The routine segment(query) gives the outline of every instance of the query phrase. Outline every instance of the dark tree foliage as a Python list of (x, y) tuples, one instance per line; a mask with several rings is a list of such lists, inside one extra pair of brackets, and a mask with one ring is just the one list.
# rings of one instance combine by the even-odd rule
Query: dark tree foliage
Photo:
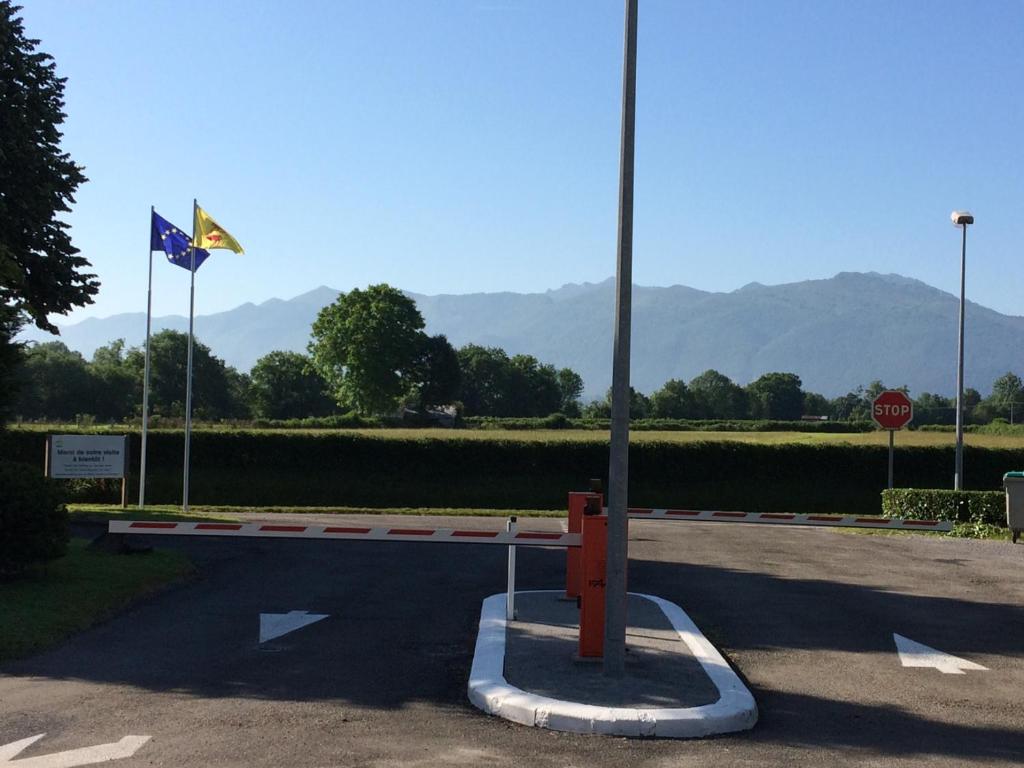
[(81, 169), (61, 148), (65, 79), (57, 77), (52, 57), (35, 49), (39, 42), (25, 37), (22, 21), (16, 15), (19, 8), (7, 0), (0, 0), (0, 303), (26, 313), (38, 327), (57, 333), (48, 315), (65, 313), (74, 307), (89, 304), (99, 288), (94, 275), (81, 271), (90, 266), (71, 243), (67, 224), (58, 219), (58, 214), (69, 211), (76, 189), (86, 180)]
[(515, 355), (510, 360), (510, 388), (507, 399), (510, 404), (511, 416), (535, 417), (546, 416), (559, 411), (562, 399), (562, 393), (559, 384), (557, 371), (554, 366), (540, 363), (536, 358), (530, 355)]
[(327, 390), (326, 381), (313, 369), (309, 357), (296, 352), (274, 351), (262, 357), (255, 364), (251, 372), (250, 403), (256, 416), (271, 419), (290, 419), (325, 416), (335, 411), (335, 405)]
[[(629, 416), (630, 420), (645, 419), (651, 417), (651, 400), (631, 386), (630, 391)], [(604, 401), (593, 401), (584, 408), (583, 415), (589, 418), (611, 418), (612, 389), (608, 388)]]
[(86, 361), (79, 352), (70, 350), (63, 342), (55, 341), (35, 345), (25, 350), (23, 363), (19, 369), (19, 397), (16, 403), (16, 413), (25, 417), (64, 421), (73, 421), (78, 414), (95, 414), (96, 406), (96, 392)]
[(561, 368), (557, 375), (561, 398), (559, 412), (567, 416), (574, 417), (580, 416), (581, 412), (580, 398), (584, 388), (584, 382), (581, 375), (569, 368)]
[[(150, 407), (153, 414), (183, 418), (185, 409), (188, 335), (177, 331), (165, 330), (151, 336)], [(203, 419), (243, 418), (249, 410), (244, 403), (239, 401), (239, 374), (214, 355), (207, 346), (195, 339), (193, 351), (193, 416)], [(137, 381), (142, 382), (144, 366), (144, 349), (133, 348), (127, 355), (125, 364), (132, 372)]]
[(707, 419), (742, 419), (749, 418), (749, 414), (747, 393), (726, 376), (710, 368), (689, 382), (689, 388), (694, 398), (699, 417)]
[(804, 396), (801, 379), (793, 373), (770, 372), (763, 375), (747, 386), (750, 414), (752, 418), (778, 420), (799, 420), (803, 412)]
[(461, 381), (461, 375), (458, 354), (443, 334), (430, 337), (424, 334), (414, 366), (417, 383), (414, 392), (416, 405), (423, 408), (450, 404), (457, 398)]
[(59, 146), (62, 135), (59, 128), (65, 118), (63, 93), (65, 80), (56, 76), (53, 58), (37, 50), (38, 41), (26, 37), (17, 7), (8, 0), (0, 0), (0, 429), (8, 415), (18, 387), (15, 369), (20, 361), (21, 345), (13, 341), (26, 316), (39, 327), (57, 333), (48, 316), (91, 303), (99, 287), (93, 275), (82, 271), (90, 266), (71, 244), (67, 226), (57, 215), (68, 211), (77, 187), (86, 180), (81, 170)]
[(486, 347), (470, 344), (459, 349), (457, 353), (462, 376), (458, 399), (463, 403), (465, 415), (507, 416), (512, 414), (511, 403), (508, 402), (511, 385), (511, 362), (504, 350), (494, 347)]
[(650, 398), (651, 406), (651, 414), (652, 418), (669, 419), (689, 419), (696, 418), (697, 410), (695, 399), (686, 384), (680, 380), (672, 379), (665, 383), (661, 389), (653, 393)]

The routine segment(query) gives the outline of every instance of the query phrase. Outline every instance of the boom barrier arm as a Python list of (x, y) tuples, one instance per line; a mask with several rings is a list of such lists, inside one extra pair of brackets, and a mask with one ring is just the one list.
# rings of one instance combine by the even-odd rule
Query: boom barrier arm
[(696, 521), (731, 522), (761, 524), (861, 528), (948, 532), (953, 530), (952, 521), (904, 519), (839, 515), (782, 513), (754, 513), (738, 511), (726, 511), (640, 508), (629, 508), (628, 517), (632, 519), (654, 519)]
[(374, 527), (349, 525), (323, 526), (291, 524), (184, 522), (110, 520), (107, 531), (112, 534), (183, 535), (348, 540), (398, 541), (433, 543), (455, 543), (555, 547), (579, 547), (581, 536), (577, 533), (533, 531), (499, 531), (425, 528), (400, 526)]

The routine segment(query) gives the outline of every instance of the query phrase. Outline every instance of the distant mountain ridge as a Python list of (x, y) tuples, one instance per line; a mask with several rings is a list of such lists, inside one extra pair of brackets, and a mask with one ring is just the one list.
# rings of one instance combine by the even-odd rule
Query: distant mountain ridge
[[(955, 388), (957, 298), (915, 279), (892, 274), (842, 272), (832, 278), (769, 286), (754, 282), (728, 293), (708, 292), (679, 285), (667, 287), (633, 286), (632, 384), (647, 394), (671, 378), (687, 380), (712, 367), (743, 385), (768, 371), (790, 371), (802, 377), (805, 389), (833, 397), (878, 378), (891, 386), (908, 385), (914, 394), (927, 391), (951, 396)], [(409, 293), (423, 314), (429, 334), (444, 333), (455, 347), (470, 343), (501, 347), (511, 354), (526, 353), (559, 367), (568, 366), (584, 376), (587, 397), (601, 397), (609, 385), (614, 314), (614, 284), (611, 278), (600, 283), (569, 284), (540, 294), (488, 293), (431, 296)], [(296, 298), (245, 304), (229, 311), (196, 317), (196, 335), (229, 364), (246, 371), (263, 355), (275, 349), (305, 351), (315, 314), (340, 294), (323, 285)], [(1008, 316), (969, 302), (966, 315), (965, 374), (966, 384), (986, 393), (995, 379), (1010, 369), (1024, 375), (1024, 317)], [(117, 337), (134, 346), (144, 342), (145, 313), (129, 313), (63, 326), (60, 338), (70, 347), (87, 355)], [(154, 329), (187, 330), (187, 317), (171, 316), (153, 319)], [(43, 341), (56, 338), (31, 328), (21, 338)]]

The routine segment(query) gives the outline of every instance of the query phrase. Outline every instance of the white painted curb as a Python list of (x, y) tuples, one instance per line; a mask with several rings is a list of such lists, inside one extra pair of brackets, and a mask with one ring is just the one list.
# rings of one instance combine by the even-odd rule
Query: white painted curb
[(717, 650), (703, 635), (685, 612), (675, 604), (654, 596), (635, 593), (630, 594), (650, 600), (659, 606), (718, 689), (720, 698), (712, 704), (688, 708), (612, 708), (565, 701), (526, 692), (509, 684), (504, 677), (506, 595), (502, 593), (487, 597), (483, 603), (476, 647), (468, 685), (468, 696), (474, 705), (486, 712), (520, 724), (570, 732), (672, 738), (691, 738), (751, 729), (757, 721), (757, 708), (753, 696)]

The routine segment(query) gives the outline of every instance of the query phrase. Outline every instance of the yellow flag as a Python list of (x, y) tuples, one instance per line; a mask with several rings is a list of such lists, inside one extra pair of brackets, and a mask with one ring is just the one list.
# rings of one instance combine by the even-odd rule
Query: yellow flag
[(196, 205), (195, 216), (195, 247), (205, 249), (226, 249), (242, 255), (244, 250), (237, 240), (225, 230), (201, 208)]

